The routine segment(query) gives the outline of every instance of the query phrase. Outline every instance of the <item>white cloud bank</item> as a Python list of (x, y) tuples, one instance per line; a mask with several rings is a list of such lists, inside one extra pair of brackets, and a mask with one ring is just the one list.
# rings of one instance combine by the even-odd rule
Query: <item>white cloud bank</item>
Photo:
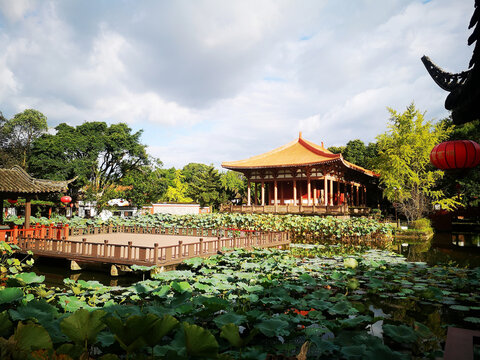
[(143, 138), (152, 153), (167, 165), (179, 167), (194, 161), (218, 165), (223, 161), (240, 159), (272, 149), (291, 140), (302, 130), (306, 138), (316, 142), (324, 141), (327, 146), (344, 144), (355, 137), (367, 142), (386, 129), (387, 105), (401, 111), (412, 101), (430, 117), (440, 118), (448, 115), (443, 106), (446, 94), (434, 84), (419, 59), (425, 53), (450, 72), (465, 71), (473, 49), (467, 46), (468, 23), (473, 11), (473, 1), (433, 0), (427, 3), (418, 0), (368, 1), (219, 1), (171, 2), (143, 1), (127, 2), (91, 1), (0, 1), (0, 105), (0, 110), (8, 117), (27, 108), (36, 108), (44, 113), (52, 126), (64, 121), (73, 125), (88, 121), (127, 122), (137, 129), (145, 128)]

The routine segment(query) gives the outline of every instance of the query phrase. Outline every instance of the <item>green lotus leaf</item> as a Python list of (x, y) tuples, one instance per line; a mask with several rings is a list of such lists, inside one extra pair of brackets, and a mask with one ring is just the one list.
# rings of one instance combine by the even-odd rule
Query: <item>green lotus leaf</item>
[(25, 325), (21, 322), (19, 322), (14, 335), (14, 339), (19, 349), (24, 351), (30, 353), (35, 350), (40, 349), (52, 349), (53, 345), (50, 337), (47, 331), (41, 325), (33, 324), (29, 324)]
[(357, 268), (358, 267), (358, 263), (356, 259), (352, 258), (347, 258), (345, 259), (344, 260), (344, 267), (348, 269), (348, 268), (353, 269)]
[(284, 336), (289, 335), (290, 331), (288, 329), (290, 324), (286, 321), (278, 319), (269, 319), (263, 321), (260, 323), (255, 325), (255, 328), (259, 330), (263, 334), (268, 337), (280, 336)]
[(151, 266), (137, 265), (133, 265), (129, 267), (134, 271), (148, 272), (155, 268), (156, 267), (155, 265)]
[(476, 317), (466, 317), (465, 316), (464, 321), (470, 322), (476, 324), (480, 324), (480, 318)]
[(395, 341), (399, 343), (414, 343), (417, 339), (419, 335), (410, 327), (402, 324), (398, 325), (384, 324), (383, 329), (384, 333)]
[(339, 349), (339, 346), (338, 346), (331, 341), (323, 339), (320, 337), (316, 336), (309, 339), (315, 345), (316, 349), (316, 354), (318, 351), (318, 355), (327, 355), (331, 354)]
[(171, 288), (180, 293), (183, 293), (191, 289), (190, 285), (187, 281), (177, 282), (175, 281), (170, 284)]
[(131, 353), (140, 349), (147, 345), (144, 335), (151, 331), (152, 326), (158, 318), (157, 316), (151, 314), (141, 316), (135, 315), (129, 316), (124, 324), (121, 319), (115, 317), (105, 318), (105, 322), (119, 344), (127, 353)]
[(85, 345), (85, 343), (94, 344), (98, 333), (104, 329), (106, 325), (102, 322), (102, 318), (106, 315), (105, 311), (97, 310), (91, 312), (85, 309), (79, 309), (72, 314), (61, 321), (60, 325), (62, 332), (66, 335), (75, 343), (79, 345)]
[(340, 351), (344, 358), (349, 359), (361, 359), (365, 356), (367, 349), (366, 345), (352, 345), (348, 346), (343, 346), (340, 350)]
[(221, 328), (225, 325), (231, 323), (235, 325), (240, 325), (246, 321), (247, 317), (244, 315), (240, 315), (233, 312), (229, 312), (218, 316), (214, 319), (215, 324), (220, 328)]
[(195, 257), (193, 258), (187, 259), (183, 261), (183, 263), (192, 267), (192, 268), (196, 268), (200, 267), (203, 263), (204, 259), (199, 257)]
[(199, 326), (186, 323), (183, 323), (183, 327), (185, 338), (185, 345), (187, 354), (192, 357), (215, 357), (218, 352), (219, 346), (214, 336), (207, 330)]
[(235, 347), (239, 347), (243, 346), (243, 342), (240, 336), (239, 331), (239, 327), (233, 323), (229, 323), (222, 326), (221, 329), (220, 337), (221, 337), (227, 340), (231, 345)]
[(313, 286), (316, 285), (316, 280), (310, 275), (306, 273), (305, 273), (301, 275), (300, 274), (299, 279), (303, 281), (309, 285)]
[(327, 310), (330, 315), (352, 315), (359, 312), (348, 302), (346, 301), (339, 301), (341, 302), (337, 302), (334, 306), (332, 306)]
[(469, 306), (457, 305), (454, 305), (450, 306), (450, 309), (460, 311), (470, 311), (470, 307)]
[(85, 302), (86, 301), (81, 300), (74, 296), (60, 296), (59, 299), (59, 303), (65, 310), (70, 312), (74, 312), (81, 308), (86, 309), (91, 309), (92, 307)]
[[(143, 336), (150, 347), (157, 345), (161, 341), (163, 337), (170, 333), (179, 323), (177, 319), (170, 315), (165, 315), (160, 318), (156, 317), (148, 331), (145, 332)], [(153, 316), (150, 314), (146, 316), (150, 318)], [(150, 323), (149, 319), (146, 323)]]
[(171, 286), (169, 285), (163, 285), (163, 286), (157, 289), (150, 294), (158, 297), (162, 297), (169, 293), (170, 289), (171, 291)]
[(351, 290), (357, 290), (355, 289), (359, 288), (360, 284), (359, 280), (355, 278), (349, 278), (347, 282), (347, 287)]
[(33, 272), (28, 272), (30, 273), (22, 273), (15, 275), (15, 279), (19, 280), (21, 283), (26, 284), (41, 283), (45, 280), (45, 276), (41, 275), (40, 276)]
[(21, 288), (14, 287), (11, 287), (0, 290), (0, 304), (9, 303), (11, 303), (19, 300), (23, 298), (24, 294)]
[(339, 320), (339, 322), (342, 328), (348, 328), (357, 327), (358, 325), (370, 322), (373, 320), (371, 316), (364, 315), (360, 315), (355, 317), (343, 320)]
[(431, 330), (425, 325), (421, 323), (415, 321), (414, 324), (415, 331), (417, 332), (420, 337), (425, 338), (429, 338), (433, 336), (433, 334)]
[(0, 337), (7, 337), (11, 332), (13, 325), (6, 310), (1, 313), (0, 314)]

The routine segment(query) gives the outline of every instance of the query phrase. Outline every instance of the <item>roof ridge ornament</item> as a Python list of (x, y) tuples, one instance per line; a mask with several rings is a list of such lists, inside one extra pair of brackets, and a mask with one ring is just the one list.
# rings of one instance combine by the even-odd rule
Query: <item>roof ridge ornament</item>
[(474, 11), (469, 25), (469, 29), (475, 27), (467, 42), (469, 46), (476, 42), (469, 65), (469, 70), (454, 74), (445, 71), (431, 61), (427, 56), (423, 56), (421, 59), (430, 75), (437, 85), (444, 90), (448, 91), (449, 93), (445, 101), (445, 108), (452, 111), (452, 120), (455, 125), (463, 124), (474, 120), (480, 118), (480, 104), (478, 100), (480, 97), (480, 0), (475, 0), (474, 5)]

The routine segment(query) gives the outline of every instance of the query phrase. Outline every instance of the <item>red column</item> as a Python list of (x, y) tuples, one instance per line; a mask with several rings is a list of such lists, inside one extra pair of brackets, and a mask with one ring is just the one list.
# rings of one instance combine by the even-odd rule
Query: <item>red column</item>
[(328, 185), (327, 181), (328, 181), (326, 177), (324, 179), (324, 205), (327, 206), (328, 206)]
[(294, 201), (294, 205), (297, 205), (297, 191), (296, 180), (293, 180), (293, 193)]

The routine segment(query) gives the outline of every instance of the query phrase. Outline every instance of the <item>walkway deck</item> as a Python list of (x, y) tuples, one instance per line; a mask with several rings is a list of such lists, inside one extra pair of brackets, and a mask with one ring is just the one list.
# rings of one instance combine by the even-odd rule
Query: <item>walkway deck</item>
[(118, 232), (78, 236), (72, 236), (68, 239), (28, 238), (23, 237), (19, 239), (18, 244), (22, 252), (32, 251), (34, 255), (50, 257), (63, 258), (76, 261), (106, 263), (125, 265), (172, 265), (177, 264), (188, 258), (212, 256), (225, 248), (242, 248), (246, 249), (284, 246), (290, 243), (289, 234), (285, 232), (247, 233), (241, 236), (226, 238), (190, 236), (184, 235), (180, 236), (176, 235), (125, 233)]

